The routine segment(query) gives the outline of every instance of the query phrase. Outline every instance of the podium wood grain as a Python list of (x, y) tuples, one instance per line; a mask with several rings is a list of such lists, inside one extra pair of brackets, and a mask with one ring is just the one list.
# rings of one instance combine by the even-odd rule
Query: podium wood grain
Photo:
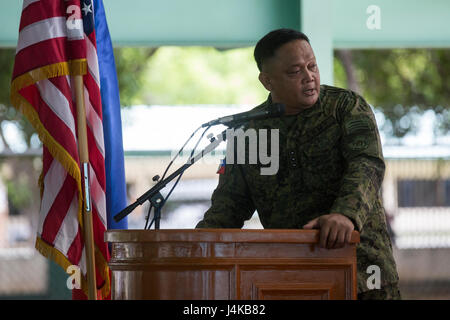
[(356, 299), (356, 245), (359, 241), (359, 232), (353, 231), (351, 243), (340, 249), (326, 249), (317, 247), (319, 234), (317, 230), (268, 229), (263, 230), (223, 229), (173, 229), (171, 230), (110, 230), (105, 233), (105, 241), (112, 243), (112, 251), (109, 265), (112, 272), (112, 299), (184, 299), (188, 300), (215, 299), (230, 300), (277, 299)]

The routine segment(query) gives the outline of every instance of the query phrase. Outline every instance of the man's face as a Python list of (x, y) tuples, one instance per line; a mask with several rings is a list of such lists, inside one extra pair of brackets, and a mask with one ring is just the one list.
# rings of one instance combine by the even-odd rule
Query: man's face
[(320, 87), (320, 76), (313, 50), (307, 41), (303, 40), (293, 40), (278, 48), (273, 57), (264, 63), (259, 78), (267, 90), (271, 92), (273, 102), (284, 103), (286, 107), (286, 114), (292, 114), (313, 106), (319, 97)]

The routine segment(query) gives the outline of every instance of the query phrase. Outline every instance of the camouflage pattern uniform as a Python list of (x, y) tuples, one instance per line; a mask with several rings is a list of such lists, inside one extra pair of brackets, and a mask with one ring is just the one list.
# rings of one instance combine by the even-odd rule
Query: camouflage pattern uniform
[[(357, 245), (358, 298), (400, 298), (397, 285), (398, 275), (393, 257), (391, 241), (387, 232), (386, 221), (380, 193), (380, 189), (385, 170), (385, 165), (378, 131), (373, 113), (370, 107), (362, 97), (351, 91), (329, 86), (321, 85), (319, 98), (315, 105), (295, 115), (249, 122), (244, 129), (279, 129), (279, 169), (276, 175), (260, 175), (261, 164), (226, 164), (225, 173), (220, 175), (219, 183), (212, 196), (212, 205), (196, 228), (242, 228), (244, 221), (250, 219), (256, 209), (263, 227), (292, 229), (301, 228), (312, 219), (325, 214), (340, 213), (349, 218), (360, 233), (361, 242)], [(381, 290), (369, 290), (366, 283), (371, 274), (365, 273), (369, 265), (378, 265), (381, 271)], [(269, 94), (269, 99), (255, 109), (266, 108), (272, 102)], [(386, 288), (394, 294), (384, 292), (382, 288)], [(368, 291), (374, 291), (370, 294), (364, 294)]]

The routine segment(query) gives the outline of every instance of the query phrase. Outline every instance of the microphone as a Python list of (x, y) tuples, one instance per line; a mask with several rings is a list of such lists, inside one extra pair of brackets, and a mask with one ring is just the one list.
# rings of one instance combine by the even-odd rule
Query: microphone
[(253, 110), (232, 115), (223, 117), (210, 121), (206, 123), (202, 124), (202, 127), (212, 126), (220, 124), (227, 125), (234, 124), (246, 121), (271, 118), (278, 117), (284, 114), (285, 110), (284, 104), (279, 103), (275, 103), (270, 105), (267, 109), (263, 110)]

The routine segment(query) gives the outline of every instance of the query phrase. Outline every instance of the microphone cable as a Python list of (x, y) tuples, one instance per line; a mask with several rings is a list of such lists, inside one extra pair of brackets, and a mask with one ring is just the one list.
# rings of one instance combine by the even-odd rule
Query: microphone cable
[[(188, 143), (194, 136), (203, 126), (199, 126), (191, 135), (184, 144), (175, 156), (170, 162), (166, 168), (161, 179), (158, 181), (162, 181), (165, 177), (169, 169), (177, 158), (181, 154), (185, 147)], [(165, 204), (167, 200), (177, 185), (182, 176), (184, 172), (184, 170), (178, 177), (175, 183), (172, 187), (168, 194), (165, 198), (163, 202), (161, 203), (161, 207)], [(154, 220), (155, 222), (155, 216), (152, 220), (149, 226), (148, 225), (148, 224), (150, 213), (153, 207), (153, 205), (150, 201), (150, 206), (148, 210), (148, 213), (146, 217), (146, 221), (144, 229), (150, 229), (153, 224)], [(208, 126), (203, 132), (201, 136), (199, 138), (190, 155), (190, 159), (192, 159), (192, 157), (198, 145), (205, 134), (210, 128), (212, 126)]]
[[(191, 135), (184, 144), (175, 156), (170, 162), (166, 168), (161, 179), (155, 180), (158, 181), (162, 180), (164, 179), (167, 172), (174, 162), (179, 155), (181, 154), (185, 147), (188, 143), (193, 137), (202, 127), (200, 125)], [(148, 221), (150, 213), (151, 210), (153, 206), (151, 202), (150, 201), (150, 205), (147, 216), (146, 217), (146, 222), (144, 228), (145, 229), (147, 229)], [(150, 225), (148, 228), (149, 228), (152, 226)]]

